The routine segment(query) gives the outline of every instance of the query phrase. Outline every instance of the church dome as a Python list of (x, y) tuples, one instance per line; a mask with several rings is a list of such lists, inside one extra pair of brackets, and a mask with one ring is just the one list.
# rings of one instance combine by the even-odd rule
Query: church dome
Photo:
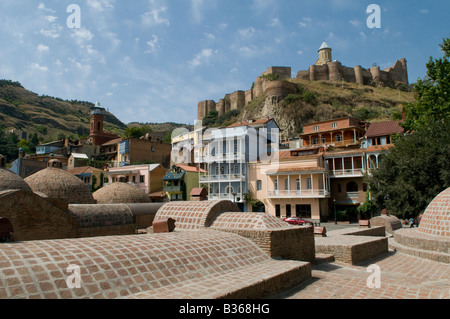
[(93, 195), (94, 198), (97, 202), (97, 204), (120, 204), (143, 203), (150, 203), (151, 201), (150, 197), (141, 189), (133, 185), (126, 183), (121, 182), (117, 182), (103, 187), (95, 192)]
[(56, 199), (63, 200), (69, 204), (94, 204), (92, 193), (88, 185), (87, 185), (75, 176), (62, 169), (54, 167), (48, 167), (26, 178), (25, 182), (29, 185), (33, 192), (39, 192), (44, 194), (51, 199)]
[(31, 189), (25, 181), (18, 175), (11, 171), (6, 168), (6, 160), (4, 156), (0, 154), (0, 191), (9, 190), (21, 190), (30, 191), (31, 193)]
[(433, 200), (426, 209), (420, 222), (418, 230), (421, 232), (429, 235), (445, 237), (450, 237), (450, 187), (445, 190), (437, 196)]

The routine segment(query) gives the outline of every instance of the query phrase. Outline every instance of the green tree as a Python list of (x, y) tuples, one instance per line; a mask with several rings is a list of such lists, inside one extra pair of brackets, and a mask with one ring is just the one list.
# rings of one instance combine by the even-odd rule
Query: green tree
[(449, 59), (450, 55), (450, 39), (446, 38), (440, 46), (444, 54), (444, 58), (434, 59), (431, 57), (426, 65), (427, 69), (427, 75), (422, 81), (420, 78), (414, 86), (414, 90), (416, 95), (416, 103), (405, 105), (405, 112), (406, 118), (403, 127), (407, 130), (414, 130), (433, 122), (448, 122), (450, 118), (450, 63)]
[(395, 142), (395, 146), (384, 156), (378, 169), (372, 170), (372, 176), (368, 178), (368, 183), (374, 204), (380, 209), (386, 208), (394, 215), (400, 218), (407, 218), (414, 217), (423, 212), (434, 197), (450, 186), (450, 149), (448, 145), (450, 138), (450, 124), (448, 120), (443, 123), (434, 122), (426, 126), (419, 127), (413, 134), (399, 137)]
[(125, 137), (128, 138), (139, 138), (143, 136), (148, 133), (152, 132), (152, 127), (149, 125), (142, 125), (144, 126), (134, 127), (129, 127), (125, 129)]
[(214, 125), (217, 122), (219, 114), (218, 111), (214, 110), (213, 110), (209, 112), (207, 116), (203, 118), (202, 122), (203, 126), (207, 126), (206, 127)]

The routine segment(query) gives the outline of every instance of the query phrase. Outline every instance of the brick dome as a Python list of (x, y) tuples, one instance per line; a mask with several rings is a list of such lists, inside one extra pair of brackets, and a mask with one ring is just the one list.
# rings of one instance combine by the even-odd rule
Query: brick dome
[(97, 202), (97, 204), (119, 204), (142, 203), (150, 203), (151, 201), (150, 197), (144, 191), (137, 187), (133, 185), (126, 183), (121, 182), (117, 182), (106, 186), (96, 191), (93, 195), (94, 198)]
[(450, 187), (435, 197), (435, 198), (429, 205), (425, 211), (421, 220), (418, 230), (423, 233), (430, 235), (445, 237), (450, 237)]
[(44, 194), (51, 199), (63, 200), (69, 204), (94, 204), (94, 200), (90, 188), (78, 178), (62, 169), (53, 167), (48, 167), (26, 178), (25, 182), (29, 185), (33, 192), (39, 192)]
[(23, 190), (31, 192), (32, 191), (28, 184), (19, 176), (13, 172), (5, 168), (0, 168), (0, 191), (9, 190)]

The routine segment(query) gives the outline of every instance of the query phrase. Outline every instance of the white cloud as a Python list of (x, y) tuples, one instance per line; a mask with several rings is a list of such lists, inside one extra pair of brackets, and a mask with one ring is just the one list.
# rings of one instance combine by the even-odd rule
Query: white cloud
[(57, 20), (57, 17), (55, 16), (45, 16), (45, 19), (50, 22), (53, 22)]
[(47, 52), (49, 51), (49, 47), (43, 44), (39, 44), (37, 47), (38, 52)]
[(92, 8), (99, 11), (103, 11), (107, 10), (114, 9), (115, 0), (87, 0), (87, 5)]
[(213, 55), (213, 54), (217, 52), (218, 51), (213, 51), (212, 49), (208, 48), (207, 49), (203, 49), (200, 53), (198, 53), (192, 61), (190, 61), (191, 66), (195, 67), (203, 64), (209, 60)]
[(360, 25), (360, 21), (359, 21), (355, 19), (356, 20), (351, 20), (350, 23), (351, 24), (356, 27)]
[(44, 66), (39, 65), (41, 64), (35, 63), (30, 63), (30, 67), (32, 70), (36, 70), (45, 72), (48, 71), (48, 67)]
[(418, 12), (425, 14), (426, 14), (430, 11), (427, 9), (423, 9)]
[(362, 39), (366, 39), (367, 37), (367, 35), (363, 32), (361, 30), (360, 34), (362, 38)]
[(199, 23), (202, 21), (203, 17), (202, 7), (204, 6), (204, 0), (191, 0), (191, 5), (192, 17), (193, 17), (195, 22), (198, 23)]
[(47, 8), (43, 2), (40, 2), (38, 5), (38, 9), (46, 12), (54, 13), (57, 11)]
[(146, 42), (147, 46), (147, 50), (144, 52), (147, 54), (154, 53), (159, 47), (158, 42), (159, 44), (159, 38), (155, 35), (154, 34), (152, 35), (153, 39), (151, 40)]
[(164, 25), (169, 26), (171, 22), (163, 15), (168, 11), (167, 6), (158, 2), (155, 0), (150, 0), (151, 7), (150, 10), (141, 15), (141, 21), (143, 25), (148, 26)]
[(85, 42), (92, 40), (92, 39), (94, 36), (90, 31), (84, 28), (81, 28), (77, 29), (73, 29), (73, 31), (71, 35), (72, 38), (74, 38), (77, 44), (83, 47)]
[(303, 51), (302, 50), (298, 50), (297, 53), (297, 54), (302, 55), (303, 53)]
[(308, 24), (313, 20), (309, 17), (304, 17), (299, 23), (299, 27), (304, 27), (308, 26)]
[(50, 29), (41, 29), (40, 32), (42, 35), (55, 39), (60, 37), (63, 29), (60, 25), (56, 24), (53, 24)]
[(272, 22), (267, 26), (273, 27), (280, 26), (281, 24), (279, 19), (278, 18), (274, 18), (270, 21)]
[(249, 27), (247, 28), (239, 29), (238, 32), (242, 37), (248, 38), (252, 36), (256, 31), (253, 27)]

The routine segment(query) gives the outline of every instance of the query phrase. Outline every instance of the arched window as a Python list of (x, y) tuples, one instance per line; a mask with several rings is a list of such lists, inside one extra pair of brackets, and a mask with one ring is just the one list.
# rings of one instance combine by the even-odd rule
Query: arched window
[(97, 124), (97, 130), (100, 131), (101, 131), (101, 124), (100, 120)]
[(227, 186), (225, 189), (225, 193), (227, 194), (231, 194), (234, 193), (234, 188), (231, 186)]

